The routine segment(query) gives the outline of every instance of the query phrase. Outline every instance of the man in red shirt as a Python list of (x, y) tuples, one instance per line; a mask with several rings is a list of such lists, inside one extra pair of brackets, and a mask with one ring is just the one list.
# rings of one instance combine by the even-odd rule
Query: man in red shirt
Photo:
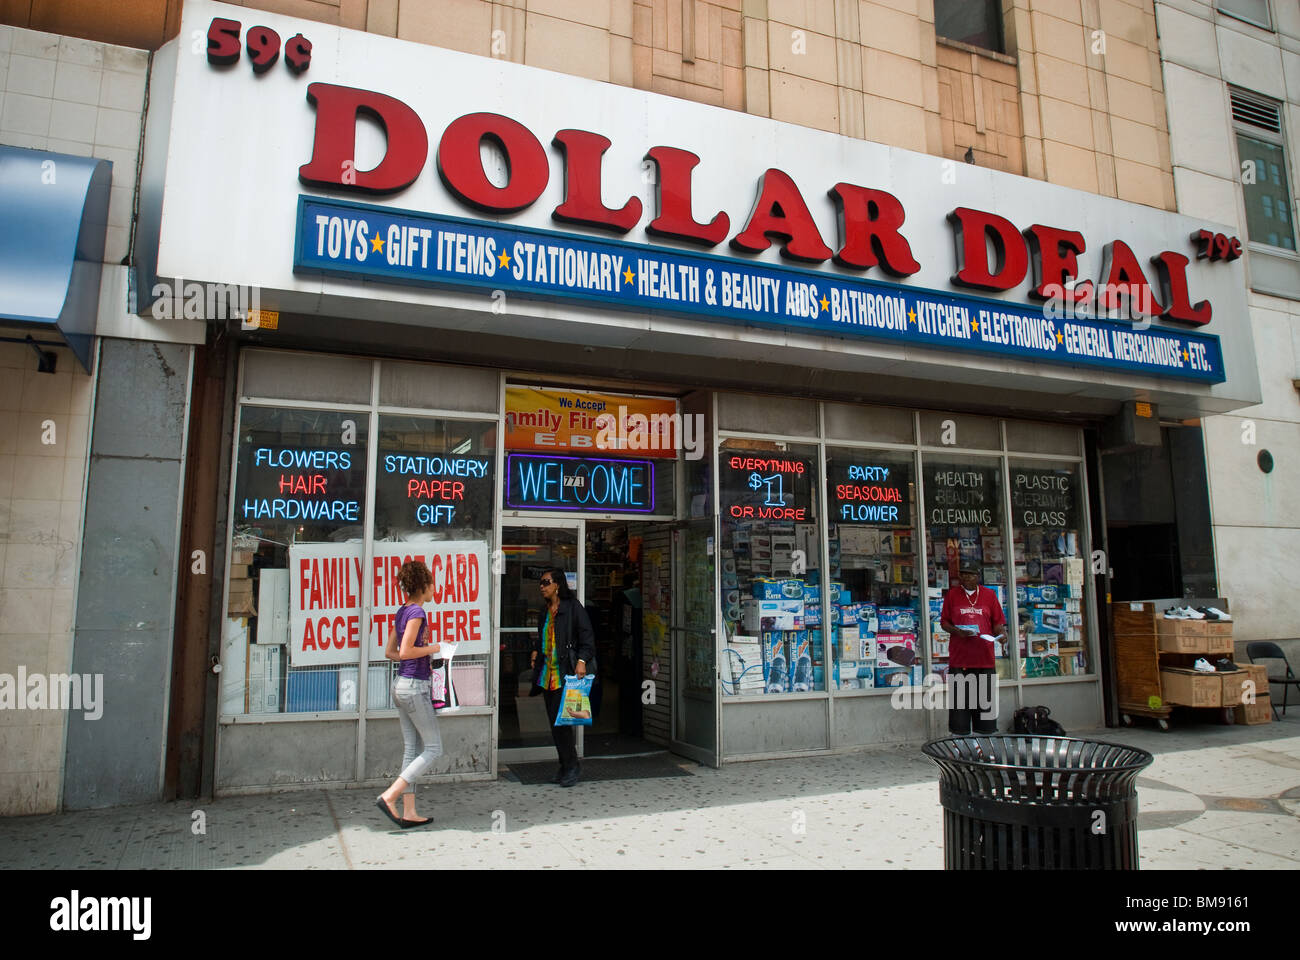
[(995, 643), (983, 637), (991, 636), (1003, 644), (1007, 638), (1006, 618), (995, 592), (979, 585), (979, 566), (964, 561), (960, 567), (959, 584), (952, 587), (945, 596), (940, 615), (940, 626), (949, 636), (949, 727), (952, 734), (962, 736), (977, 734), (991, 734), (997, 732), (997, 685), (995, 665)]

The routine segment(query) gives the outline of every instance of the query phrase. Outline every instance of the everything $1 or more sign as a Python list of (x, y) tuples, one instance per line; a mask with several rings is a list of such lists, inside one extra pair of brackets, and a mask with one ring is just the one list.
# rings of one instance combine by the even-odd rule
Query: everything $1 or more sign
[[(402, 564), (408, 560), (423, 560), (434, 579), (434, 596), (426, 606), (426, 640), (459, 644), (457, 656), (488, 653), (490, 563), (484, 541), (447, 541), (430, 543), (376, 543), (368, 575), (363, 577), (362, 544), (295, 544), (290, 547), (290, 664), (295, 667), (357, 663), (362, 639), (369, 645), (369, 661), (382, 661), (390, 629), (405, 598), (397, 578)], [(362, 625), (362, 596), (369, 589), (371, 608), (366, 626)]]

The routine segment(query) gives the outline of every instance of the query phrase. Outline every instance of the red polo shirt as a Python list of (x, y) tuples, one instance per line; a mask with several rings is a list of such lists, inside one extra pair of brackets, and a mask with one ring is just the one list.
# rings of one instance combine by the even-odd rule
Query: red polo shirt
[[(995, 635), (996, 628), (1006, 624), (1005, 616), (995, 593), (987, 587), (979, 586), (972, 601), (961, 585), (957, 584), (946, 593), (939, 620), (946, 620), (954, 625), (975, 625), (979, 634)], [(976, 635), (967, 636), (958, 631), (949, 638), (949, 666), (953, 668), (991, 668), (995, 666), (992, 644)]]

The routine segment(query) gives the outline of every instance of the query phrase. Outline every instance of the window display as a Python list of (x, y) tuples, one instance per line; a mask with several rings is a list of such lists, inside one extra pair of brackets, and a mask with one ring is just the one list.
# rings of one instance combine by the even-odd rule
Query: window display
[(733, 439), (722, 442), (718, 457), (722, 541), (719, 552), (722, 586), (720, 600), (727, 644), (722, 685), (726, 694), (797, 693), (825, 690), (826, 676), (821, 614), (820, 533), (816, 500), (817, 451), (815, 446), (766, 441)]
[(829, 629), (833, 662), (832, 683), (837, 690), (882, 688), (920, 684), (923, 672), (919, 617), (919, 587), (914, 466), (911, 454), (828, 447), (826, 455), (829, 553)]
[[(932, 639), (932, 671), (946, 678), (949, 636), (939, 627), (944, 594), (959, 581), (959, 568), (963, 562), (977, 564), (981, 584), (994, 592), (1003, 610), (1007, 612), (1007, 557), (1002, 518), (1001, 460), (981, 457), (935, 459), (931, 454), (924, 457), (925, 516), (929, 556), (927, 560), (927, 607)], [(1009, 678), (1012, 667), (1007, 643), (995, 643), (995, 661), (999, 677)]]
[(361, 655), (362, 546), (366, 497), (367, 417), (355, 413), (247, 406), (240, 409), (226, 620), (223, 632), (222, 712), (230, 715), (295, 712), (356, 712), (356, 667)]
[(1078, 470), (1076, 465), (1046, 465), (1041, 461), (1010, 462), (1015, 591), (1019, 632), (1020, 676), (1029, 678), (1076, 675), (1090, 673), (1083, 613), (1084, 563), (1079, 525), (1080, 520)]
[[(377, 557), (384, 542), (423, 544), (445, 541), (480, 541), (493, 547), (493, 508), (496, 477), (495, 460), (497, 422), (386, 415), (380, 415), (376, 475), (374, 537)], [(452, 681), (461, 706), (487, 705), (488, 664), (486, 651), (473, 652), (472, 647), (459, 650), (452, 664)], [(372, 645), (367, 705), (370, 710), (392, 709), (390, 680), (399, 665), (386, 661)], [(398, 597), (375, 597), (375, 613), (395, 614)], [(485, 566), (482, 579), (485, 585), (492, 579)]]

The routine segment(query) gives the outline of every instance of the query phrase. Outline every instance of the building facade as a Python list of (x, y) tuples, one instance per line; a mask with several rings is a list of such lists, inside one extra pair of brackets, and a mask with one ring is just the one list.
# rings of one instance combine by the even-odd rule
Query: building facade
[[(1285, 636), (1283, 608), (1225, 558), (1248, 526), (1287, 546), (1286, 504), (1256, 509), (1229, 493), (1241, 470), (1239, 451), (1215, 445), (1247, 421), (1284, 457), (1286, 396), (1260, 376), (1280, 329), (1277, 294), (1246, 293), (1257, 248), (1225, 205), (1183, 199), (1211, 178), (1177, 140), (1183, 72), (1226, 86), (1251, 80), (1179, 64), (1156, 15), (1214, 25), (1222, 16), (1117, 0), (967, 4), (662, 0), (654, 3), (318, 2), (124, 4), (111, 23), (37, 4), (1, 37), (25, 49), (125, 44), (143, 66), (131, 164), (117, 154), (90, 368), (94, 395), (75, 493), (77, 574), (51, 602), (45, 672), (104, 677), (104, 711), (5, 727), (26, 786), (0, 801), (10, 813), (392, 778), (397, 734), (381, 652), (401, 559), (419, 555), (445, 577), (434, 606), (450, 642), (460, 710), (446, 716), (438, 778), (494, 778), (501, 763), (546, 755), (549, 722), (527, 693), (539, 571), (559, 565), (597, 620), (606, 705), (588, 740), (641, 738), (710, 764), (921, 740), (943, 731), (924, 678), (947, 671), (936, 604), (962, 561), (975, 560), (1007, 609), (1011, 641), (996, 649), (1004, 721), (1019, 704), (1049, 703), (1068, 728), (1113, 718), (1107, 602), (1142, 597), (1229, 597), (1250, 637)], [(26, 151), (58, 151), (71, 79), (30, 103), (48, 70), (11, 51), (0, 141)], [(48, 588), (20, 550), (11, 518), (5, 602)], [(6, 645), (2, 670), (38, 663), (31, 639)], [(19, 418), (51, 375), (25, 371)], [(1152, 554), (1168, 560), (1161, 576), (1142, 579)]]

